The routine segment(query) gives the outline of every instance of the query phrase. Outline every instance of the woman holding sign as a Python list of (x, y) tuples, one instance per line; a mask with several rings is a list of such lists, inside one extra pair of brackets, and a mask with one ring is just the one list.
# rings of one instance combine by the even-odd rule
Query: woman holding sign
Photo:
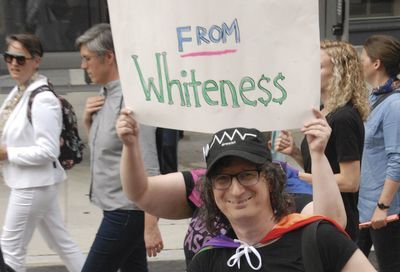
[(364, 253), (368, 253), (371, 245), (365, 245), (365, 238), (370, 235), (376, 254), (380, 271), (400, 271), (400, 221), (388, 222), (386, 217), (400, 213), (400, 95), (400, 82), (398, 78), (400, 71), (400, 41), (394, 37), (382, 35), (368, 37), (364, 45), (361, 57), (364, 69), (365, 80), (374, 88), (369, 98), (371, 105), (371, 113), (365, 124), (365, 142), (363, 154), (363, 162), (361, 170), (361, 181), (358, 207), (360, 212), (360, 222), (371, 221), (371, 228), (362, 231), (359, 244)]
[[(192, 258), (208, 240), (215, 236), (207, 230), (204, 219), (199, 216), (199, 209), (202, 205), (199, 191), (205, 179), (206, 169), (197, 169), (164, 175), (149, 177), (145, 173), (138, 145), (138, 129), (136, 121), (132, 118), (130, 109), (123, 109), (117, 123), (117, 132), (124, 144), (124, 148), (121, 163), (121, 174), (125, 195), (146, 211), (160, 217), (171, 219), (191, 218), (184, 244), (186, 260), (188, 265)], [(297, 211), (305, 214), (321, 214), (332, 218), (344, 226), (346, 221), (344, 208), (337, 185), (334, 181), (331, 173), (318, 171), (322, 173), (320, 177), (313, 177), (316, 179), (313, 188), (313, 194), (314, 202)], [(284, 164), (271, 163), (278, 171), (280, 175), (284, 175), (281, 168), (284, 168), (288, 181), (295, 178), (294, 170)], [(270, 158), (271, 154), (265, 142), (264, 148), (266, 156)], [(327, 131), (331, 130), (324, 120), (320, 118)], [(297, 202), (292, 200), (292, 204), (295, 204), (297, 209)]]
[[(262, 271), (308, 271), (309, 265), (315, 266), (318, 260), (323, 271), (375, 271), (366, 258), (351, 240), (342, 232), (342, 228), (330, 220), (321, 222), (317, 230), (312, 232), (318, 239), (306, 239), (306, 244), (318, 245), (321, 259), (308, 258), (305, 262), (301, 255), (314, 256), (309, 250), (302, 250), (301, 239), (303, 227), (316, 220), (325, 220), (324, 217), (293, 213), (293, 202), (289, 195), (284, 192), (285, 177), (279, 166), (271, 161), (271, 152), (266, 148), (267, 142), (263, 134), (256, 129), (238, 128), (229, 128), (216, 133), (205, 149), (207, 168), (201, 183), (202, 200), (207, 229), (216, 234), (223, 232), (226, 236), (213, 238), (208, 242), (215, 248), (198, 251), (187, 271), (237, 271), (250, 271), (262, 269)], [(192, 212), (185, 195), (185, 184), (179, 180), (177, 173), (147, 179), (141, 158), (138, 138), (139, 132), (137, 123), (132, 119), (128, 111), (123, 110), (117, 124), (117, 131), (124, 144), (123, 156), (121, 162), (121, 172), (126, 194), (139, 205), (146, 210), (160, 216), (167, 215), (171, 218), (182, 218), (190, 216)], [(344, 209), (334, 177), (328, 161), (324, 155), (324, 149), (331, 130), (321, 112), (314, 110), (315, 118), (306, 123), (302, 130), (307, 136), (309, 142), (315, 170), (314, 178), (314, 212), (318, 214), (341, 215)], [(236, 236), (241, 241), (233, 240)]]
[[(361, 62), (356, 51), (350, 44), (340, 41), (321, 41), (321, 100), (323, 107), (322, 111), (332, 129), (332, 133), (325, 151), (336, 178), (345, 206), (347, 217), (347, 223), (346, 230), (354, 241), (357, 239), (359, 220), (357, 206), (361, 161), (364, 139), (364, 130), (363, 121), (367, 118), (369, 110), (366, 87), (363, 78)], [(275, 141), (275, 149), (294, 158), (304, 169), (306, 173), (300, 173), (300, 178), (311, 183), (311, 161), (309, 149), (306, 139), (303, 140), (300, 148), (296, 147), (290, 132), (282, 131)]]

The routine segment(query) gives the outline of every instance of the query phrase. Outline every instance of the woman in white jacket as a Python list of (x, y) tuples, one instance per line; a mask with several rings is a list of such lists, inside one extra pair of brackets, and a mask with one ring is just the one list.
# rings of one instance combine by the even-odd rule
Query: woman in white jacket
[(41, 86), (49, 84), (47, 78), (37, 74), (43, 52), (40, 40), (36, 36), (29, 34), (16, 34), (6, 37), (7, 50), (4, 54), (4, 59), (7, 64), (8, 71), (17, 84), (8, 95), (0, 109), (0, 159), (2, 166), (4, 180), (11, 190), (1, 238), (1, 246), (6, 264), (16, 271), (27, 271), (24, 267), (27, 246), (32, 237), (35, 228), (37, 227), (50, 248), (56, 251), (64, 262), (69, 271), (80, 272), (84, 261), (84, 257), (65, 229), (57, 199), (58, 191), (58, 184), (66, 178), (65, 172), (58, 160), (60, 150), (59, 139), (62, 127), (62, 120), (61, 105), (57, 97), (50, 91), (39, 92), (35, 95), (30, 107), (31, 120), (28, 119), (28, 105), (32, 92)]

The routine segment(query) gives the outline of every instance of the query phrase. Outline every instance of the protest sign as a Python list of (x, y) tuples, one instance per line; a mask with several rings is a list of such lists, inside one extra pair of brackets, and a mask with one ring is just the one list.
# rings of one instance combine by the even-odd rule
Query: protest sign
[(318, 0), (254, 0), (250, 1), (236, 0), (108, 0), (109, 11), (120, 76), (126, 105), (134, 110), (137, 120), (142, 123), (155, 126), (211, 133), (223, 128), (239, 126), (258, 128), (262, 131), (297, 128), (301, 127), (304, 121), (311, 116), (311, 108), (319, 106), (320, 78), (320, 61), (318, 11)]

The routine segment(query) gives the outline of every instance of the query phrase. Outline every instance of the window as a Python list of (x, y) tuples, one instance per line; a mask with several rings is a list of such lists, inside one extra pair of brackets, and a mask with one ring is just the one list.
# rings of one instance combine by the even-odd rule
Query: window
[(374, 17), (398, 16), (400, 16), (400, 0), (350, 0), (350, 18)]
[(0, 8), (2, 11), (0, 14), (0, 44), (4, 49), (4, 38), (9, 34), (27, 32), (37, 35), (41, 40), (45, 52), (61, 52), (76, 51), (74, 44), (76, 38), (94, 24), (108, 21), (108, 17), (106, 4), (106, 0), (90, 1), (92, 0), (0, 0)]

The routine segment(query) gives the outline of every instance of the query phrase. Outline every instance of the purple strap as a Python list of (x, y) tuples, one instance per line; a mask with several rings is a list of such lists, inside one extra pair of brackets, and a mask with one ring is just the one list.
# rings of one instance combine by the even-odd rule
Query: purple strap
[(234, 242), (234, 240), (224, 235), (220, 235), (211, 239), (204, 244), (203, 247), (209, 246), (221, 248), (238, 248), (241, 244), (237, 242)]

